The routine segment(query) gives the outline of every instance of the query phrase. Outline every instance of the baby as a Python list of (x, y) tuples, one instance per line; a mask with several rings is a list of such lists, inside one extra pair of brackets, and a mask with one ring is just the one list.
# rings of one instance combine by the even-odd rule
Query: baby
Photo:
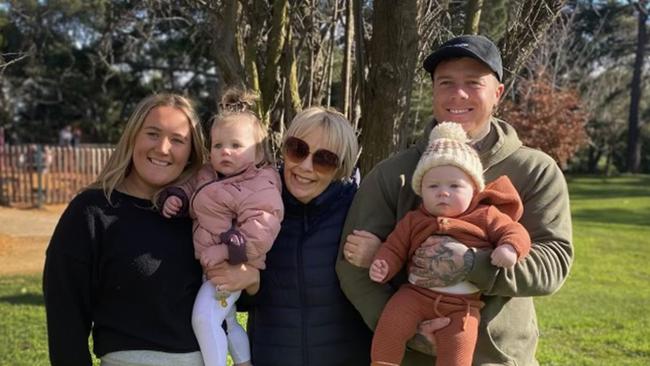
[[(509, 268), (529, 253), (531, 243), (529, 235), (523, 226), (516, 222), (523, 214), (523, 206), (518, 194), (509, 179), (504, 175), (485, 187), (482, 164), (475, 150), (466, 143), (467, 137), (460, 124), (449, 122), (437, 124), (431, 133), (428, 147), (420, 159), (412, 179), (414, 192), (422, 197), (422, 205), (402, 218), (376, 254), (368, 272), (373, 281), (384, 283), (393, 278), (411, 258), (418, 247), (431, 235), (450, 236), (469, 247), (480, 248), (494, 248), (491, 262), (498, 267)], [(371, 355), (373, 365), (399, 365), (404, 355), (406, 342), (415, 335), (418, 325), (424, 320), (447, 316), (452, 320), (449, 325), (435, 333), (438, 366), (471, 365), (473, 352), (475, 347), (480, 317), (479, 311), (482, 306), (479, 289), (467, 280), (447, 287), (422, 288), (410, 283), (402, 285), (389, 301), (383, 311), (374, 334)]]

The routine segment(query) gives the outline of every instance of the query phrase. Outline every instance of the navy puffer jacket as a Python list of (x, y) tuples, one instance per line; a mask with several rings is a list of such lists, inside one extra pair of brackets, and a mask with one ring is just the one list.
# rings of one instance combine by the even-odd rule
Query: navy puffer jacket
[(337, 182), (333, 183), (320, 195), (307, 204), (302, 204), (283, 188), (283, 201), (285, 205), (285, 215), (279, 234), (267, 256), (265, 270), (261, 271), (260, 290), (250, 303), (248, 329), (252, 353), (252, 363), (256, 366), (343, 366), (368, 365), (370, 345), (372, 335), (358, 313), (341, 291), (335, 269), (335, 265), (341, 232), (348, 209), (356, 190), (356, 184)]

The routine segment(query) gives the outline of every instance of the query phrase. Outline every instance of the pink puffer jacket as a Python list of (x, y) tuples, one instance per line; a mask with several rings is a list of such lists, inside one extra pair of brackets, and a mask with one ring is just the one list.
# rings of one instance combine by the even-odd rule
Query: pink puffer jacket
[[(265, 258), (279, 231), (284, 212), (281, 194), (281, 182), (278, 172), (271, 166), (267, 165), (260, 167), (251, 166), (241, 173), (237, 175), (220, 179), (210, 164), (205, 164), (194, 178), (179, 187), (189, 198), (189, 214), (193, 221), (193, 237), (196, 259), (200, 258), (201, 252), (210, 246), (221, 244), (220, 235), (234, 226), (246, 239), (245, 253), (233, 255), (234, 248), (229, 248), (230, 257), (244, 257), (248, 263), (260, 269), (265, 269)], [(187, 198), (181, 197), (184, 203), (188, 203)]]

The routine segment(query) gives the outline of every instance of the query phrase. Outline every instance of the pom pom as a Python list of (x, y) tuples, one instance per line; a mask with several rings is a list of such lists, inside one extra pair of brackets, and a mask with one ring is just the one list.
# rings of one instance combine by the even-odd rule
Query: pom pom
[(429, 139), (429, 143), (433, 142), (434, 140), (443, 138), (457, 141), (463, 143), (467, 143), (468, 139), (466, 132), (462, 128), (461, 124), (453, 122), (443, 122), (436, 125), (431, 131)]

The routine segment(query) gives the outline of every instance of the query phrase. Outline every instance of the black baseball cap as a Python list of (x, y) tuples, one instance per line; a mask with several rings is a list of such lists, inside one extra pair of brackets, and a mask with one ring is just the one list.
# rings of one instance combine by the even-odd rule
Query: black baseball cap
[(494, 43), (486, 37), (478, 35), (463, 35), (451, 39), (442, 44), (439, 48), (428, 56), (423, 63), (423, 68), (432, 75), (435, 69), (440, 62), (449, 58), (466, 57), (474, 58), (482, 62), (494, 72), (498, 80), (502, 82), (503, 72), (502, 61), (500, 53), (498, 49)]

